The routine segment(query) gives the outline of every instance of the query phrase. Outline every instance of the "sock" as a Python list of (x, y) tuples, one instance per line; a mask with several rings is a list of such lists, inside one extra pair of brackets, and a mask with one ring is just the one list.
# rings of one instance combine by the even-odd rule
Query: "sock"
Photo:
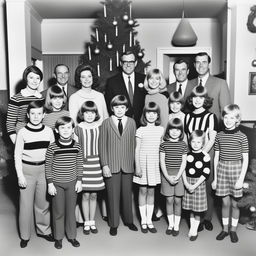
[(181, 217), (182, 216), (174, 215), (174, 230), (177, 231), (179, 230), (179, 226)]
[(174, 226), (174, 216), (172, 213), (171, 215), (167, 215), (169, 225), (168, 228), (173, 228)]
[(190, 229), (188, 234), (189, 238), (192, 234), (191, 234), (194, 227), (194, 223), (195, 219), (194, 217), (190, 217)]
[(198, 220), (194, 219), (193, 223), (193, 227), (191, 231), (191, 235), (194, 236), (198, 235), (197, 234), (198, 227), (200, 223), (200, 220)]
[(154, 207), (154, 205), (148, 205), (147, 203), (146, 208), (146, 216), (147, 222), (146, 220), (147, 224), (152, 224), (152, 218)]
[(144, 206), (139, 206), (139, 208), (141, 219), (141, 224), (146, 224), (147, 223), (146, 212), (146, 205), (142, 205)]
[(162, 208), (158, 208), (156, 213), (156, 217), (160, 218), (163, 214), (162, 210), (160, 209)]
[(238, 219), (232, 218), (231, 219), (231, 224), (233, 227), (237, 227), (238, 223)]

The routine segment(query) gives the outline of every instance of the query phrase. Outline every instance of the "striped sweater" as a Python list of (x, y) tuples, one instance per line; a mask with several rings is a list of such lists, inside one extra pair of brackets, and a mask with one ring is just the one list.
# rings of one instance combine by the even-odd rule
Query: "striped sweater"
[[(27, 112), (27, 108), (30, 102), (35, 101), (44, 101), (44, 98), (40, 98), (33, 96), (24, 97), (21, 92), (11, 97), (11, 98), (8, 105), (7, 116), (6, 126), (8, 135), (14, 134), (17, 133), (18, 128), (24, 127), (27, 122), (26, 114)], [(19, 123), (21, 125), (16, 125)]]
[(21, 129), (18, 133), (15, 145), (15, 150), (14, 154), (15, 160), (15, 165), (18, 178), (22, 175), (22, 161), (31, 162), (35, 163), (36, 162), (41, 162), (45, 161), (45, 156), (47, 148), (54, 140), (53, 130), (48, 127), (43, 125), (37, 129), (28, 124)]
[(55, 128), (55, 124), (58, 119), (63, 116), (70, 116), (68, 111), (63, 109), (64, 110), (59, 111), (55, 111), (50, 113), (46, 113), (45, 116), (43, 120), (43, 124), (53, 129)]
[(48, 148), (46, 154), (46, 165), (45, 163), (46, 179), (48, 184), (56, 182), (64, 183), (82, 179), (83, 165), (83, 159), (82, 150), (80, 144), (72, 140), (71, 144), (67, 145), (64, 145), (57, 141), (51, 144)]

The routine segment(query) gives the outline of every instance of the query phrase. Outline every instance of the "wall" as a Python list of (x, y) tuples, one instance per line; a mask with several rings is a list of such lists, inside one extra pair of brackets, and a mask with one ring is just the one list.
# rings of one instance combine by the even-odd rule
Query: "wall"
[(256, 95), (248, 95), (249, 72), (256, 72), (256, 68), (251, 65), (252, 60), (256, 59), (256, 33), (252, 33), (248, 30), (246, 25), (248, 16), (250, 12), (250, 7), (255, 5), (255, 1), (246, 1), (246, 3), (243, 1), (231, 1), (230, 5), (231, 17), (230, 27), (231, 33), (231, 42), (230, 46), (231, 52), (230, 57), (231, 69), (230, 78), (231, 84), (231, 88), (234, 98), (234, 102), (238, 104), (241, 107), (243, 120), (256, 120), (255, 104), (256, 100)]
[[(50, 19), (42, 20), (42, 50), (43, 54), (80, 54), (84, 52), (84, 44), (90, 40), (90, 35), (92, 34), (91, 27), (94, 21), (93, 19), (77, 19), (72, 20), (62, 19), (58, 20)], [(151, 66), (154, 67), (157, 65), (156, 60), (156, 51), (157, 47), (172, 47), (171, 42), (172, 36), (176, 29), (180, 20), (181, 19), (137, 19), (139, 25), (136, 29), (138, 32), (137, 39), (145, 50), (145, 55), (144, 60), (146, 61), (151, 60)], [(216, 74), (220, 72), (220, 57), (221, 53), (220, 26), (216, 19), (189, 19), (190, 22), (198, 37), (198, 41), (196, 46), (212, 47), (213, 60), (212, 67), (212, 73)]]

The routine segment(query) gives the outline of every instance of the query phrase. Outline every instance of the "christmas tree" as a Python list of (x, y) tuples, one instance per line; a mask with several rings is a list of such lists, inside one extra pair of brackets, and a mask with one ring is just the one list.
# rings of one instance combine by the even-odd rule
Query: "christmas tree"
[(137, 72), (144, 73), (150, 62), (146, 63), (142, 60), (144, 56), (144, 49), (141, 49), (140, 45), (136, 37), (137, 33), (135, 29), (138, 25), (137, 21), (132, 16), (132, 2), (124, 0), (123, 1), (117, 0), (107, 0), (103, 2), (103, 10), (98, 13), (98, 18), (95, 22), (92, 28), (93, 32), (91, 36), (91, 42), (86, 43), (86, 52), (81, 56), (80, 63), (92, 66), (97, 73), (99, 80), (99, 90), (103, 92), (106, 79), (116, 74), (119, 68), (120, 57), (124, 51), (132, 51), (136, 55), (138, 60), (136, 70)]
[(241, 208), (247, 210), (250, 216), (251, 220), (248, 224), (247, 222), (247, 228), (251, 229), (256, 230), (256, 159), (252, 159), (250, 164), (249, 169), (246, 175), (243, 188), (243, 197), (239, 200), (238, 205)]

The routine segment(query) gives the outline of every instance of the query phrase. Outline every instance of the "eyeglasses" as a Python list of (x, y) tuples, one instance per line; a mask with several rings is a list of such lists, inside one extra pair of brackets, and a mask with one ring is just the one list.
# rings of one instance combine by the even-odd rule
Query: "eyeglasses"
[(136, 61), (122, 61), (123, 65), (128, 65), (129, 64), (130, 65), (135, 64)]

